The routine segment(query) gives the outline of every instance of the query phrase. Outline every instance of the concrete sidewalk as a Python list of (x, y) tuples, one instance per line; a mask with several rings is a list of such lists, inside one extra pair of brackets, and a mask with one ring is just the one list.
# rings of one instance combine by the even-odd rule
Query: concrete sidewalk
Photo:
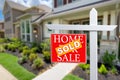
[(79, 64), (77, 63), (60, 63), (54, 66), (54, 67), (39, 75), (35, 78), (32, 80), (61, 80), (70, 72)]
[(0, 65), (0, 80), (17, 80), (12, 74), (7, 71), (4, 67)]

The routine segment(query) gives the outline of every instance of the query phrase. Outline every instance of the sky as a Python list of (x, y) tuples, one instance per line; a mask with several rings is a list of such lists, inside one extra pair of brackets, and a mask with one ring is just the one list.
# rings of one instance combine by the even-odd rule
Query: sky
[[(52, 7), (52, 0), (10, 0), (15, 2), (21, 4), (27, 7), (36, 6), (37, 5), (44, 4), (50, 7)], [(2, 14), (2, 12), (5, 0), (0, 0), (0, 21), (3, 20), (4, 20), (4, 18)]]

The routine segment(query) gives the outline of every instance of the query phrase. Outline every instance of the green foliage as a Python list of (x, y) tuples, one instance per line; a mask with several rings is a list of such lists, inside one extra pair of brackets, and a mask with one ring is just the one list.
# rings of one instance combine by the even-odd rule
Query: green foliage
[(50, 62), (50, 52), (48, 51), (44, 51), (43, 53), (45, 61)]
[(90, 64), (79, 64), (79, 67), (83, 69), (84, 70), (89, 70), (90, 68)]
[(40, 45), (42, 49), (42, 51), (50, 51), (50, 39), (47, 39), (43, 41)]
[(32, 66), (34, 69), (38, 69), (44, 65), (43, 60), (40, 58), (36, 58), (33, 62)]
[(23, 47), (20, 47), (18, 48), (19, 52), (23, 52)]
[(15, 52), (14, 51), (16, 50), (17, 46), (11, 43), (9, 44), (8, 45), (8, 50)]
[(79, 77), (72, 74), (69, 74), (65, 76), (62, 80), (83, 80), (85, 79), (79, 78)]
[(3, 45), (4, 49), (8, 49), (8, 45), (6, 44)]
[(4, 45), (0, 45), (0, 52), (5, 52), (5, 48), (2, 46)]
[(24, 50), (28, 50), (30, 48), (28, 46), (24, 46), (23, 49)]
[(104, 64), (102, 64), (98, 70), (99, 73), (102, 74), (107, 74), (108, 72), (108, 71)]
[(38, 45), (38, 43), (34, 42), (32, 42), (31, 45), (32, 49), (33, 47), (37, 47)]
[(27, 62), (28, 59), (27, 56), (21, 56), (23, 57), (19, 58), (18, 63), (22, 64), (26, 62)]
[(29, 60), (32, 62), (39, 56), (35, 53), (31, 53), (29, 56)]
[(117, 69), (113, 66), (111, 70), (109, 71), (113, 74), (116, 74), (117, 76), (118, 72)]
[(102, 58), (103, 63), (106, 64), (111, 67), (113, 66), (113, 62), (116, 58), (116, 55), (113, 53), (110, 54), (110, 52), (109, 54), (107, 50)]
[(36, 53), (38, 51), (38, 47), (34, 47), (31, 49), (31, 53)]
[(30, 55), (31, 51), (29, 50), (23, 50), (22, 55), (23, 56), (27, 56), (28, 57)]
[(6, 43), (7, 41), (8, 40), (4, 38), (0, 38), (0, 43)]
[(11, 42), (19, 42), (20, 40), (16, 38), (12, 38), (11, 40), (10, 38)]

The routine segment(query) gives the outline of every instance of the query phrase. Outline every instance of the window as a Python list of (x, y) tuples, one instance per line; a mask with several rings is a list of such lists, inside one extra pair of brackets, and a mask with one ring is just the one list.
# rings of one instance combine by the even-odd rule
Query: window
[(9, 22), (11, 18), (10, 14), (10, 11), (9, 11), (5, 13), (5, 19), (6, 23), (8, 20)]
[(24, 22), (22, 22), (22, 33), (25, 33), (25, 29)]
[(21, 27), (21, 37), (23, 41), (29, 41), (30, 43), (31, 39), (32, 36), (30, 36), (30, 32), (31, 34), (30, 29), (30, 20), (24, 20), (23, 22), (22, 20)]
[(72, 2), (76, 1), (78, 0), (72, 0)]
[[(48, 28), (48, 32), (51, 32), (53, 30), (49, 29)], [(52, 24), (52, 22), (48, 22), (48, 24)]]
[[(75, 34), (81, 33), (82, 32), (78, 30), (74, 30), (74, 31), (71, 32)], [(75, 21), (73, 22), (72, 23), (72, 24), (77, 25), (81, 24), (80, 23), (80, 21)]]
[(63, 4), (63, 0), (57, 0), (57, 7), (60, 6), (64, 5)]
[(30, 26), (29, 21), (26, 21), (26, 32), (29, 33), (30, 33)]

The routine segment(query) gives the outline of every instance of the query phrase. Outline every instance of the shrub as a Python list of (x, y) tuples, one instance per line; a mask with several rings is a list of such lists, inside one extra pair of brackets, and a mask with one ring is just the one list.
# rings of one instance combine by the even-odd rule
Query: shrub
[(32, 53), (29, 55), (29, 59), (32, 63), (38, 56), (38, 55), (34, 53)]
[(28, 46), (24, 46), (23, 49), (24, 50), (28, 50), (30, 48)]
[(0, 48), (0, 52), (5, 52), (5, 50), (3, 46), (1, 44)]
[(18, 49), (20, 53), (21, 52), (23, 51), (23, 47), (19, 47)]
[(0, 43), (6, 43), (7, 41), (7, 39), (1, 38), (0, 39)]
[(23, 64), (23, 63), (27, 62), (27, 58), (28, 60), (27, 56), (21, 56), (23, 57), (19, 58), (18, 62), (19, 64)]
[(40, 42), (40, 45), (42, 49), (42, 51), (50, 51), (50, 39), (48, 39), (44, 40), (41, 44)]
[(113, 66), (111, 70), (109, 71), (113, 74), (116, 74), (117, 76), (118, 72), (117, 69)]
[(17, 47), (15, 45), (11, 45), (11, 51), (14, 52), (15, 52)]
[(111, 67), (113, 66), (113, 62), (116, 58), (116, 56), (113, 52), (112, 54), (108, 53), (108, 52), (107, 50), (102, 58), (103, 63), (106, 64)]
[(78, 66), (84, 70), (86, 70), (90, 69), (90, 64), (81, 64)]
[(31, 45), (31, 47), (35, 47), (39, 45), (35, 42), (32, 42)]
[(12, 38), (11, 40), (12, 42), (16, 42), (20, 41), (20, 40), (16, 38)]
[(31, 51), (29, 50), (23, 50), (22, 55), (23, 56), (27, 56), (28, 57), (30, 55)]
[(37, 69), (38, 69), (44, 65), (43, 60), (41, 58), (37, 58), (33, 61), (32, 68)]
[(38, 47), (35, 47), (31, 49), (31, 53), (36, 53), (38, 51)]
[(3, 45), (4, 49), (8, 49), (8, 45), (6, 44)]
[(103, 74), (107, 74), (108, 72), (108, 71), (103, 63), (98, 70), (99, 73)]
[(45, 61), (48, 62), (50, 62), (50, 52), (48, 51), (44, 51), (43, 53)]

